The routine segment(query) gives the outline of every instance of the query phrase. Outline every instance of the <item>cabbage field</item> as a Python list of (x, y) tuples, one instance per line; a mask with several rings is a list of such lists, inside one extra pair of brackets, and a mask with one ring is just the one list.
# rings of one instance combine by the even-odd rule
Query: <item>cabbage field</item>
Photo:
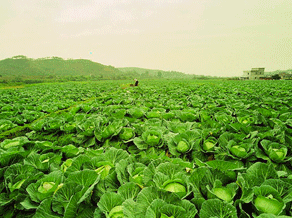
[(151, 80), (139, 82), (140, 86), (123, 89), (123, 81), (107, 81), (79, 83), (42, 84), (16, 89), (0, 89), (0, 217), (33, 218), (124, 218), (207, 218), (211, 217), (226, 218), (277, 218), (292, 217), (292, 81), (247, 81)]

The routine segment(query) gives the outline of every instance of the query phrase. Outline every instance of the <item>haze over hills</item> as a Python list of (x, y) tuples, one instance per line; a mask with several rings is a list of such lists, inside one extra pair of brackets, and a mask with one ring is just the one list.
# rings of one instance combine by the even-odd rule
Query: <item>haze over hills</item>
[(171, 79), (180, 78), (195, 78), (193, 77), (198, 75), (194, 75), (186, 74), (181, 72), (173, 71), (167, 71), (151, 69), (142, 68), (134, 67), (124, 67), (122, 68), (117, 68), (121, 71), (127, 73), (138, 73), (139, 75), (147, 77), (148, 76), (152, 77), (165, 78)]
[(188, 78), (194, 78), (195, 75), (190, 75), (179, 72), (171, 71), (152, 70), (139, 68), (116, 68), (112, 66), (107, 66), (90, 60), (82, 59), (68, 59), (66, 60), (59, 57), (50, 57), (46, 58), (32, 59), (22, 55), (11, 57), (0, 61), (0, 76), (2, 80), (7, 80), (17, 82), (25, 81), (33, 83), (33, 82), (52, 81), (50, 80), (60, 81), (83, 80), (93, 80), (116, 79), (131, 79), (136, 78), (140, 79), (149, 78), (181, 78), (179, 79)]
[[(186, 74), (181, 72), (157, 70), (134, 67), (128, 67), (118, 68), (105, 65), (85, 59), (68, 59), (66, 60), (59, 57), (51, 57), (34, 59), (21, 55), (10, 58), (0, 60), (0, 83), (15, 82), (35, 83), (44, 82), (82, 81), (91, 80), (107, 80), (111, 79), (116, 80), (131, 80), (135, 78), (140, 79), (162, 79), (160, 78), (169, 79), (213, 79), (218, 77), (205, 76), (201, 75)], [(291, 74), (292, 70), (283, 71), (279, 70), (272, 72), (265, 72), (265, 75), (272, 75), (281, 72), (287, 72)]]
[(59, 57), (54, 57), (34, 59), (28, 58), (25, 56), (20, 55), (5, 59), (0, 61), (0, 71), (2, 76), (65, 76), (91, 76), (89, 75), (98, 76), (105, 76), (110, 75), (110, 76), (119, 74), (120, 72), (119, 70), (111, 66), (102, 65), (102, 64), (83, 59), (73, 59), (65, 60)]

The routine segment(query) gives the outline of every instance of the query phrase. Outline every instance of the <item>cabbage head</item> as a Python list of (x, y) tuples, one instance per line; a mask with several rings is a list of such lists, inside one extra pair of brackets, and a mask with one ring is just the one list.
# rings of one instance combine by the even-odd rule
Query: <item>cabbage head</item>
[(181, 153), (185, 153), (189, 150), (190, 146), (188, 142), (183, 140), (181, 140), (177, 145), (177, 151)]
[(123, 207), (124, 206), (117, 206), (113, 208), (112, 208), (109, 214), (109, 218), (124, 218)]
[(138, 149), (143, 150), (147, 149), (149, 146), (152, 147), (162, 147), (163, 145), (164, 140), (163, 142), (162, 132), (158, 129), (147, 129), (149, 130), (145, 130), (142, 134), (141, 137), (135, 137), (133, 141), (135, 145), (136, 145)]
[(202, 146), (204, 151), (209, 152), (214, 150), (217, 143), (217, 139), (213, 137), (209, 137), (203, 141), (203, 146)]
[(179, 156), (183, 154), (185, 154), (191, 151), (195, 143), (199, 137), (199, 132), (193, 131), (186, 131), (183, 133), (170, 133), (165, 136), (169, 150), (172, 155)]
[(245, 157), (247, 154), (247, 152), (245, 148), (238, 145), (235, 145), (230, 148), (230, 152), (234, 155), (241, 158)]
[(284, 162), (288, 151), (287, 147), (278, 143), (269, 141), (270, 140), (262, 140), (260, 144), (261, 144), (265, 152), (273, 162), (279, 163)]
[(277, 215), (281, 212), (284, 205), (284, 203), (279, 201), (276, 199), (271, 195), (270, 195), (266, 197), (264, 196), (259, 196), (254, 200), (254, 204), (257, 209), (262, 212), (266, 213), (270, 213), (276, 215)]
[(246, 159), (253, 155), (255, 153), (254, 146), (255, 142), (252, 140), (247, 139), (247, 140), (244, 141), (244, 143), (240, 142), (235, 142), (237, 141), (231, 140), (229, 141), (227, 146), (229, 153), (230, 156), (235, 159)]
[(224, 201), (229, 203), (233, 201), (233, 197), (234, 198), (236, 194), (238, 189), (238, 185), (236, 183), (232, 183), (228, 184), (225, 186), (223, 186), (221, 181), (217, 179), (216, 179), (213, 185), (213, 187), (210, 191), (209, 185), (207, 185), (207, 188), (211, 194), (215, 195), (218, 198)]
[[(162, 163), (157, 166), (155, 172), (156, 172), (153, 176), (153, 180), (157, 187), (164, 190), (169, 192), (174, 193), (181, 199), (185, 197), (189, 194), (191, 190), (190, 187), (189, 176), (186, 171), (184, 166), (182, 166), (178, 164), (174, 164), (170, 162), (164, 162), (166, 163)], [(146, 176), (150, 177), (150, 174)]]
[(182, 184), (182, 182), (174, 180), (175, 181), (170, 181), (165, 184), (164, 185), (164, 190), (175, 193), (182, 193), (182, 196), (186, 195), (187, 191), (186, 187)]
[(133, 129), (128, 127), (124, 127), (121, 131), (119, 135), (120, 139), (124, 140), (122, 141), (127, 141), (133, 138), (134, 137), (134, 133)]
[(259, 187), (254, 187), (254, 199), (253, 203), (257, 210), (261, 213), (270, 213), (275, 215), (279, 215), (282, 212), (286, 205), (285, 204), (279, 193), (276, 189), (269, 185), (263, 185)]

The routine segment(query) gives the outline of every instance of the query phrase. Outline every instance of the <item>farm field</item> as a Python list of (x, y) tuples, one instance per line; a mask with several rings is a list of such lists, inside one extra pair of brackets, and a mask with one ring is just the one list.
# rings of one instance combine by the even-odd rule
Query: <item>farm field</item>
[(283, 218), (292, 216), (292, 81), (246, 81), (152, 80), (140, 82), (140, 86), (122, 89), (124, 81), (109, 81), (80, 83), (42, 84), (15, 89), (0, 89), (0, 217), (69, 218), (121, 218), (125, 217), (170, 218), (204, 218), (215, 217), (234, 218), (238, 217)]

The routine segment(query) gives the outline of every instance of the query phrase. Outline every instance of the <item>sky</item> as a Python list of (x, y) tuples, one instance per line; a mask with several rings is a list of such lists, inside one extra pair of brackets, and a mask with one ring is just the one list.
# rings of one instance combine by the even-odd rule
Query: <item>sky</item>
[(182, 72), (190, 74), (217, 76), (241, 76), (244, 70), (249, 70), (254, 67), (265, 67), (265, 71), (292, 69), (292, 0), (129, 0), (3, 0), (0, 4), (0, 60), (18, 55), (24, 55), (30, 58), (38, 58), (55, 56), (64, 58), (83, 59), (89, 59), (99, 63), (116, 67), (137, 67)]

